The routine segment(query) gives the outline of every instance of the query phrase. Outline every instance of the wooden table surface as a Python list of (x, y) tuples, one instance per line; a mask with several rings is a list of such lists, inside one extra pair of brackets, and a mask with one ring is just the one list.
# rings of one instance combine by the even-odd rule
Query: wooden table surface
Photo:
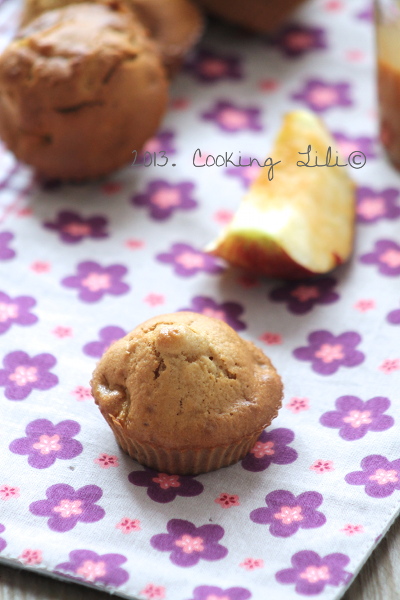
[[(387, 535), (381, 542), (368, 561), (343, 598), (343, 600), (400, 600), (400, 519), (398, 519)], [(28, 572), (0, 565), (0, 600), (110, 600), (111, 596), (106, 593), (96, 591), (74, 584), (64, 583)]]

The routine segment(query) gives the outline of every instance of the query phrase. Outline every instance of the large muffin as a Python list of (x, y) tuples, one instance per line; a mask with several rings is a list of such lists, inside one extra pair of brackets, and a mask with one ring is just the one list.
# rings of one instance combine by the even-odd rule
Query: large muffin
[(33, 166), (45, 177), (72, 180), (81, 180), (103, 176), (131, 161), (133, 149), (139, 151), (147, 140), (156, 132), (167, 105), (167, 79), (157, 48), (148, 37), (144, 28), (125, 7), (115, 2), (108, 4), (80, 4), (46, 12), (30, 23), (6, 49), (0, 58), (0, 135), (8, 147), (20, 160)]
[[(158, 46), (162, 57), (163, 63), (169, 74), (174, 74), (178, 69), (185, 55), (197, 42), (203, 30), (203, 20), (201, 12), (191, 0), (126, 0), (126, 4), (137, 16)], [(21, 25), (25, 25), (44, 12), (55, 9), (74, 3), (79, 3), (86, 0), (24, 0), (21, 18)], [(100, 0), (88, 0), (96, 2)]]
[(262, 430), (276, 417), (282, 399), (282, 382), (270, 361), (253, 343), (244, 340), (229, 326), (222, 321), (192, 312), (179, 312), (151, 318), (110, 347), (96, 367), (91, 383), (93, 396), (122, 449), (142, 464), (162, 472), (177, 474), (196, 474), (213, 470), (237, 462), (252, 448)]

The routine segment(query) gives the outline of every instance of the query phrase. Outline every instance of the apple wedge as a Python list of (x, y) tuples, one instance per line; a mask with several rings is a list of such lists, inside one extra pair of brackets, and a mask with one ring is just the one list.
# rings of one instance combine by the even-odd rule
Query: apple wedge
[[(328, 272), (348, 259), (352, 251), (354, 232), (355, 208), (355, 186), (348, 174), (349, 167), (330, 166), (297, 166), (298, 160), (307, 163), (307, 149), (311, 146), (309, 165), (314, 165), (316, 155), (319, 164), (324, 165), (328, 149), (332, 147), (332, 158), (329, 164), (334, 165), (336, 160), (335, 142), (320, 119), (308, 111), (297, 111), (287, 114), (271, 155), (274, 162), (281, 161), (275, 168), (273, 180), (268, 179), (268, 167), (260, 168), (260, 173), (243, 199), (232, 220), (217, 239), (206, 248), (207, 252), (223, 258), (231, 264), (262, 275), (290, 279), (307, 277)], [(344, 159), (338, 158), (338, 164), (345, 164)]]

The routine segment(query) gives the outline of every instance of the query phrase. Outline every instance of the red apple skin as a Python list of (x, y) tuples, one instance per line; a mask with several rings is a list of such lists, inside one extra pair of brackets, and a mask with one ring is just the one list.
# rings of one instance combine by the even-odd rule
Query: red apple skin
[[(208, 253), (223, 258), (232, 265), (243, 268), (247, 271), (260, 275), (282, 279), (294, 280), (314, 277), (320, 273), (313, 272), (297, 263), (279, 246), (271, 240), (260, 242), (256, 240), (250, 240), (242, 236), (235, 235), (219, 243), (217, 247)], [(344, 261), (335, 253), (333, 256), (334, 262), (331, 269), (333, 269)]]

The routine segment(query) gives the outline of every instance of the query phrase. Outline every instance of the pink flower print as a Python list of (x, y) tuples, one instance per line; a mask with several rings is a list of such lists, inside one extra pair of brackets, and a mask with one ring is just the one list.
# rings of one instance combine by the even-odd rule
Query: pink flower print
[(157, 153), (163, 151), (168, 157), (176, 153), (175, 145), (174, 147), (173, 142), (175, 136), (173, 132), (169, 130), (165, 130), (159, 132), (152, 138), (147, 141), (142, 150), (141, 155), (141, 160), (143, 160), (144, 152)]
[(10, 400), (23, 400), (30, 394), (33, 389), (40, 390), (47, 390), (55, 386), (58, 382), (58, 377), (48, 371), (57, 363), (55, 357), (50, 354), (40, 354), (30, 358), (28, 354), (22, 351), (15, 351), (6, 355), (3, 361), (4, 369), (0, 370), (0, 386), (5, 386), (5, 397)]
[[(368, 158), (376, 158), (376, 152), (374, 147), (375, 139), (373, 138), (363, 136), (354, 138), (341, 133), (333, 133), (337, 146), (338, 152), (345, 162), (350, 154), (355, 151), (360, 151)], [(367, 190), (367, 188), (358, 187), (357, 190), (358, 195), (361, 189)]]
[(270, 78), (266, 79), (260, 80), (259, 87), (261, 91), (272, 92), (278, 89), (279, 85), (278, 81), (275, 79)]
[(364, 402), (357, 396), (341, 396), (335, 402), (336, 410), (325, 412), (320, 419), (320, 423), (326, 427), (339, 429), (339, 436), (347, 441), (358, 440), (366, 435), (368, 431), (385, 431), (394, 425), (394, 418), (384, 414), (390, 406), (390, 400), (381, 396), (377, 396)]
[(14, 298), (12, 298), (5, 293), (0, 291), (0, 334), (5, 333), (12, 325), (16, 324), (24, 326), (34, 325), (38, 320), (37, 316), (31, 313), (29, 310), (37, 304), (34, 298), (29, 296), (21, 296)]
[(390, 482), (394, 483), (399, 481), (396, 470), (377, 469), (375, 473), (368, 478), (372, 481), (376, 481), (380, 485), (384, 485)]
[(102, 185), (102, 191), (107, 194), (113, 194), (119, 192), (122, 188), (122, 187), (121, 183), (114, 181), (110, 181), (105, 183)]
[(160, 294), (150, 293), (145, 297), (144, 302), (145, 302), (150, 306), (154, 306), (161, 305), (165, 302), (165, 298), (164, 295)]
[(50, 271), (51, 269), (51, 265), (49, 262), (43, 261), (34, 261), (30, 266), (31, 270), (37, 273), (45, 273)]
[(223, 226), (228, 224), (232, 219), (234, 215), (233, 211), (222, 209), (220, 209), (214, 213), (213, 218), (219, 225)]
[(399, 191), (394, 188), (388, 188), (378, 191), (368, 187), (359, 187), (357, 190), (357, 207), (356, 209), (358, 221), (365, 224), (374, 223), (382, 219), (394, 220), (400, 217), (400, 207), (398, 203)]
[(69, 562), (61, 563), (56, 566), (56, 573), (62, 574), (65, 578), (67, 572), (69, 577), (76, 579), (99, 583), (108, 586), (119, 586), (125, 583), (129, 578), (129, 573), (119, 566), (126, 562), (127, 558), (120, 554), (108, 554), (100, 555), (92, 551), (84, 549), (80, 549), (69, 552)]
[(330, 576), (329, 570), (327, 566), (318, 567), (312, 566), (308, 566), (304, 572), (300, 573), (300, 578), (305, 579), (310, 583), (315, 583), (319, 581), (329, 580)]
[(264, 561), (261, 559), (257, 559), (249, 557), (249, 558), (244, 559), (244, 561), (238, 565), (246, 570), (250, 571), (254, 570), (258, 568), (263, 568), (264, 566)]
[(375, 308), (376, 308), (376, 304), (375, 300), (371, 299), (361, 299), (354, 304), (353, 307), (360, 312), (366, 312)]
[(190, 182), (183, 182), (176, 184), (172, 184), (165, 180), (154, 180), (148, 184), (147, 190), (144, 193), (136, 195), (132, 198), (132, 204), (141, 207), (143, 206), (149, 208), (150, 217), (156, 220), (166, 220), (177, 210), (190, 210), (197, 207), (197, 202), (192, 197), (195, 185)]
[(126, 240), (125, 245), (128, 249), (133, 250), (137, 250), (143, 248), (145, 245), (144, 241), (133, 238), (129, 238), (131, 239)]
[(57, 337), (61, 339), (68, 337), (72, 337), (73, 333), (73, 332), (72, 328), (68, 327), (58, 326), (52, 330), (52, 333)]
[(326, 585), (333, 586), (338, 586), (346, 584), (350, 581), (352, 574), (343, 569), (350, 562), (350, 558), (346, 555), (341, 553), (333, 553), (323, 557), (313, 551), (307, 550), (303, 550), (293, 555), (291, 561), (292, 567), (278, 571), (275, 575), (276, 580), (282, 584), (295, 584), (295, 591), (299, 594), (308, 596), (320, 594), (324, 589)]
[(213, 121), (224, 131), (230, 133), (235, 133), (248, 130), (257, 131), (262, 131), (262, 126), (259, 121), (260, 115), (260, 109), (253, 107), (241, 108), (228, 101), (218, 101), (211, 110), (202, 114), (203, 120)]
[(38, 549), (25, 549), (18, 558), (25, 564), (30, 565), (36, 565), (41, 563), (42, 561), (42, 551)]
[(296, 506), (292, 508), (287, 506), (282, 506), (279, 512), (274, 514), (274, 518), (281, 520), (284, 525), (288, 525), (295, 521), (300, 521), (304, 519), (301, 513), (302, 509), (301, 506)]
[(230, 56), (224, 55), (200, 48), (193, 58), (186, 64), (186, 68), (198, 79), (204, 83), (213, 83), (225, 79), (242, 79), (242, 74), (240, 64), (240, 58), (236, 56)]
[(105, 454), (107, 453), (103, 453), (93, 461), (97, 464), (102, 468), (107, 469), (111, 467), (118, 467), (119, 465), (117, 456), (111, 455)]
[(274, 454), (275, 454), (274, 446), (274, 442), (273, 441), (269, 441), (265, 443), (258, 441), (255, 445), (250, 451), (250, 453), (254, 455), (257, 458), (261, 458), (265, 456), (270, 456)]
[(71, 394), (74, 395), (77, 401), (83, 401), (92, 398), (91, 391), (92, 390), (88, 387), (78, 385), (75, 389), (71, 391)]
[(219, 504), (223, 508), (229, 508), (235, 506), (239, 506), (240, 504), (238, 495), (233, 495), (225, 493), (221, 493), (214, 501), (214, 502)]
[(81, 500), (71, 501), (66, 499), (60, 501), (60, 504), (54, 507), (52, 511), (59, 513), (62, 518), (68, 518), (74, 515), (78, 515), (82, 513), (82, 507), (81, 509), (82, 502)]
[(379, 367), (379, 371), (380, 370), (386, 374), (388, 374), (395, 371), (400, 370), (400, 359), (385, 359)]
[(17, 366), (14, 372), (9, 375), (9, 379), (15, 382), (16, 385), (20, 386), (24, 386), (28, 383), (32, 383), (37, 381), (38, 377), (37, 376), (37, 367), (31, 367)]
[(37, 450), (42, 454), (48, 454), (52, 452), (60, 450), (62, 446), (59, 444), (60, 439), (60, 435), (47, 436), (49, 435), (42, 435), (39, 437), (39, 441), (32, 445), (33, 448)]
[(1, 485), (0, 488), (0, 499), (5, 501), (9, 500), (13, 498), (18, 498), (20, 495), (20, 489), (17, 487), (6, 485)]
[(358, 533), (363, 533), (365, 528), (361, 525), (346, 524), (340, 531), (344, 532), (346, 536), (352, 536)]
[(307, 81), (303, 91), (297, 93), (292, 95), (293, 99), (303, 102), (312, 110), (316, 112), (323, 112), (331, 108), (338, 107), (347, 107), (352, 105), (353, 103), (349, 96), (349, 84), (341, 82), (336, 84), (328, 83), (322, 80), (315, 80), (317, 79)]
[(45, 222), (44, 227), (59, 233), (61, 241), (71, 244), (77, 243), (89, 237), (95, 239), (103, 239), (109, 235), (105, 230), (107, 223), (107, 219), (103, 216), (96, 215), (91, 217), (85, 218), (78, 213), (73, 211), (61, 211), (54, 222)]
[(343, 4), (341, 0), (328, 0), (325, 4), (325, 10), (326, 10), (330, 12), (337, 12), (343, 9)]
[(15, 304), (10, 304), (0, 303), (0, 323), (2, 323), (7, 320), (11, 319), (15, 319), (18, 315), (18, 306)]
[(298, 397), (295, 397), (291, 398), (290, 402), (285, 405), (287, 409), (296, 414), (309, 409), (310, 407), (310, 403), (308, 398)]
[(62, 285), (69, 288), (75, 288), (79, 290), (78, 298), (84, 302), (98, 302), (105, 294), (118, 295), (127, 293), (131, 287), (120, 280), (128, 272), (127, 268), (119, 264), (114, 264), (103, 268), (99, 263), (92, 261), (84, 261), (77, 264), (77, 274), (64, 278), (61, 282)]
[(281, 335), (277, 333), (270, 332), (266, 332), (261, 335), (259, 339), (268, 345), (278, 345), (283, 343), (283, 340)]
[(261, 169), (259, 165), (263, 164), (264, 159), (258, 161), (259, 163), (258, 165), (256, 157), (251, 157), (247, 155), (243, 156), (239, 156), (238, 158), (234, 157), (232, 161), (236, 163), (239, 159), (242, 166), (231, 167), (226, 170), (226, 174), (229, 176), (238, 177), (243, 185), (243, 187), (247, 189), (255, 180), (261, 172)]
[(123, 534), (127, 534), (133, 531), (141, 531), (140, 522), (137, 518), (133, 520), (126, 517), (125, 517), (115, 526), (116, 528), (121, 530)]
[(309, 281), (291, 282), (281, 285), (270, 292), (269, 297), (273, 302), (286, 302), (288, 311), (297, 315), (302, 315), (312, 310), (315, 305), (320, 304), (324, 305), (336, 302), (339, 298), (339, 294), (334, 291), (337, 281), (334, 277), (319, 277), (311, 282)]
[(145, 587), (140, 593), (140, 595), (144, 595), (147, 600), (163, 600), (165, 597), (165, 589), (163, 586), (159, 586), (152, 583), (148, 583)]
[(171, 102), (171, 109), (176, 110), (185, 110), (189, 105), (190, 104), (188, 99), (183, 97), (177, 97), (179, 98), (172, 99)]
[(304, 302), (309, 300), (318, 298), (320, 296), (320, 292), (317, 286), (313, 285), (310, 286), (300, 285), (291, 291), (291, 296), (297, 298), (300, 302)]
[(333, 345), (327, 344), (323, 344), (317, 352), (315, 352), (315, 357), (319, 358), (325, 363), (330, 363), (335, 360), (339, 360), (344, 358), (343, 350), (343, 346), (339, 344)]
[(190, 600), (249, 600), (252, 596), (251, 592), (247, 589), (240, 587), (233, 587), (225, 589), (215, 586), (204, 585), (196, 587), (193, 591)]
[(311, 333), (308, 337), (309, 346), (297, 348), (292, 352), (298, 360), (311, 361), (313, 370), (322, 375), (330, 375), (335, 373), (341, 366), (350, 367), (355, 367), (364, 361), (365, 355), (354, 348), (361, 342), (361, 337), (358, 333), (351, 331), (345, 332), (337, 336), (325, 330), (319, 330)]
[(396, 276), (400, 275), (400, 245), (393, 241), (384, 239), (376, 242), (374, 251), (363, 255), (360, 258), (360, 262), (364, 264), (376, 264), (380, 273), (387, 276)]
[(126, 331), (120, 327), (111, 325), (100, 329), (99, 334), (100, 341), (95, 341), (89, 342), (83, 347), (83, 351), (86, 355), (97, 358), (100, 358), (112, 344), (121, 338), (126, 335)]
[(351, 427), (355, 428), (359, 428), (363, 425), (369, 424), (372, 422), (371, 415), (371, 411), (366, 411), (362, 412), (355, 410), (350, 411), (348, 416), (343, 418), (343, 422), (349, 423)]
[(181, 548), (185, 554), (190, 554), (194, 552), (202, 552), (204, 549), (203, 538), (199, 537), (193, 537), (185, 533), (182, 537), (175, 541), (175, 545)]
[(330, 472), (334, 470), (333, 461), (320, 459), (316, 460), (310, 467), (310, 471), (311, 469), (317, 473), (321, 473)]
[(201, 251), (188, 244), (180, 243), (174, 243), (169, 252), (158, 254), (156, 258), (160, 262), (173, 265), (175, 274), (184, 277), (188, 277), (196, 274), (201, 271), (216, 274), (220, 273), (223, 269), (218, 263), (216, 258)]
[(324, 29), (293, 24), (295, 25), (289, 25), (280, 32), (272, 42), (279, 47), (283, 53), (291, 57), (299, 57), (312, 50), (321, 50), (327, 47), (325, 39), (325, 33)]
[(153, 479), (152, 479), (155, 483), (159, 484), (160, 488), (164, 489), (168, 489), (171, 487), (180, 487), (179, 476), (175, 475), (170, 475), (163, 473), (158, 473), (157, 477), (153, 477)]
[(86, 560), (76, 571), (77, 575), (82, 575), (84, 579), (88, 581), (93, 582), (98, 578), (103, 577), (106, 573), (106, 566), (104, 561), (95, 562), (90, 560)]

